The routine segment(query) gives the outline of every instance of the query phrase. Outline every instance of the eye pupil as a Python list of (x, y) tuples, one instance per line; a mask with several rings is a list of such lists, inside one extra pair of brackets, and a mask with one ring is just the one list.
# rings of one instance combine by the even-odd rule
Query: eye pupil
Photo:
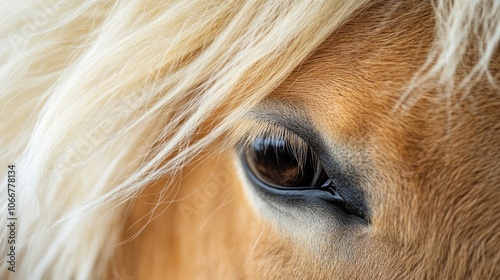
[[(316, 169), (321, 167), (313, 157), (313, 152), (308, 149), (305, 151), (297, 151), (297, 147), (293, 147), (287, 139), (280, 137), (262, 137), (254, 140), (252, 145), (246, 150), (246, 159), (253, 172), (259, 179), (268, 184), (283, 187), (303, 187), (312, 186), (319, 182), (314, 182), (317, 177), (318, 172), (324, 172)], [(297, 152), (305, 153), (304, 156), (297, 155)]]

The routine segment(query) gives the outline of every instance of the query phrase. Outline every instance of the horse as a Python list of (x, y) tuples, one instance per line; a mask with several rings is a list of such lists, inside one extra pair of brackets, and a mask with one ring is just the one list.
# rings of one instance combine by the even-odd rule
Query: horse
[(1, 193), (2, 279), (478, 279), (497, 279), (500, 275), (500, 90), (498, 84), (500, 77), (500, 2), (495, 0), (431, 0), (413, 1), (391, 0), (267, 1), (263, 0), (187, 1), (131, 1), (27, 0), (20, 3), (2, 0), (0, 67), (1, 160), (4, 189)]

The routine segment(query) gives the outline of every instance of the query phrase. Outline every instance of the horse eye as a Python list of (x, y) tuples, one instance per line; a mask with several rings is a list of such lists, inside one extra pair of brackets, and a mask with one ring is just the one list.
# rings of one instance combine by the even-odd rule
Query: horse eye
[[(271, 186), (285, 188), (320, 187), (329, 179), (314, 152), (304, 143), (297, 144), (296, 141), (291, 141), (283, 137), (261, 137), (256, 139), (245, 149), (245, 158), (252, 173), (263, 182)], [(299, 146), (295, 148), (294, 143)]]
[[(299, 196), (306, 201), (314, 200), (319, 198), (331, 205), (335, 206), (334, 209), (339, 209), (350, 215), (358, 217), (365, 221), (369, 221), (363, 203), (350, 193), (348, 188), (344, 185), (340, 194), (338, 187), (343, 185), (338, 185), (338, 181), (330, 178), (325, 171), (318, 157), (305, 141), (295, 135), (289, 137), (269, 136), (256, 137), (251, 143), (243, 147), (242, 159), (247, 173), (257, 186), (261, 187), (264, 190), (285, 197), (292, 196), (296, 203)], [(328, 193), (327, 197), (324, 193)], [(347, 201), (344, 197), (348, 197)]]

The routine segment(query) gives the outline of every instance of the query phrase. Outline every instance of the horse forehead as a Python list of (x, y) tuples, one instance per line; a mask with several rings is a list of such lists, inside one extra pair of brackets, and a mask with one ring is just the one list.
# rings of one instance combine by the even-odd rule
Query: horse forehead
[[(424, 90), (417, 88), (418, 101), (405, 111), (400, 109), (399, 114), (395, 114), (396, 105), (400, 101), (412, 79), (426, 61), (435, 36), (435, 21), (432, 7), (429, 3), (412, 1), (401, 2), (387, 1), (381, 4), (374, 5), (356, 16), (335, 32), (267, 98), (288, 102), (314, 123), (337, 135), (329, 136), (359, 136), (366, 133), (368, 123), (391, 130), (402, 135), (402, 129), (411, 129), (413, 133), (429, 134), (431, 130), (443, 130), (451, 124), (461, 122), (462, 126), (490, 128), (498, 119), (498, 110), (491, 108), (490, 104), (499, 102), (499, 94), (486, 94), (495, 91), (486, 80), (480, 81), (465, 101), (458, 99), (459, 93), (449, 99), (440, 93), (438, 88), (426, 85)], [(500, 73), (500, 62), (495, 57), (491, 63), (491, 73)], [(450, 101), (459, 103), (454, 108), (450, 108)], [(467, 70), (475, 65), (463, 65)], [(480, 122), (486, 117), (488, 121)], [(427, 122), (423, 127), (422, 121)]]
[[(301, 65), (277, 88), (269, 98), (283, 100), (302, 108), (313, 121), (334, 127), (343, 135), (359, 132), (363, 130), (357, 123), (366, 116), (372, 114), (388, 114), (401, 96), (406, 84), (424, 62), (433, 40), (433, 23), (431, 8), (424, 5), (414, 8), (412, 3), (389, 6), (385, 5), (375, 6), (347, 22), (341, 29), (334, 33)], [(411, 9), (416, 11), (411, 13), (398, 11)], [(399, 15), (405, 15), (404, 19)]]

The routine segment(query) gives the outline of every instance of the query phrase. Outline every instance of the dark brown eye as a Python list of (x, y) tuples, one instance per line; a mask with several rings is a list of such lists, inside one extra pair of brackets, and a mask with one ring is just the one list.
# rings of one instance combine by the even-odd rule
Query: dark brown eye
[(276, 135), (265, 135), (248, 140), (241, 145), (242, 152), (241, 157), (244, 169), (250, 181), (259, 193), (265, 194), (266, 199), (285, 202), (286, 207), (295, 207), (301, 203), (318, 207), (325, 205), (332, 207), (333, 213), (339, 213), (338, 210), (351, 216), (355, 216), (369, 222), (364, 202), (356, 193), (349, 180), (345, 179), (343, 173), (333, 171), (336, 177), (330, 178), (323, 167), (320, 160), (311, 147), (302, 138), (291, 132), (285, 131)]
[(245, 157), (249, 167), (256, 177), (266, 184), (277, 187), (293, 188), (308, 187), (319, 187), (326, 182), (328, 178), (319, 161), (314, 153), (303, 141), (295, 139), (292, 141), (282, 137), (275, 137), (270, 136), (266, 137), (259, 137), (253, 140), (253, 143), (246, 148)]

